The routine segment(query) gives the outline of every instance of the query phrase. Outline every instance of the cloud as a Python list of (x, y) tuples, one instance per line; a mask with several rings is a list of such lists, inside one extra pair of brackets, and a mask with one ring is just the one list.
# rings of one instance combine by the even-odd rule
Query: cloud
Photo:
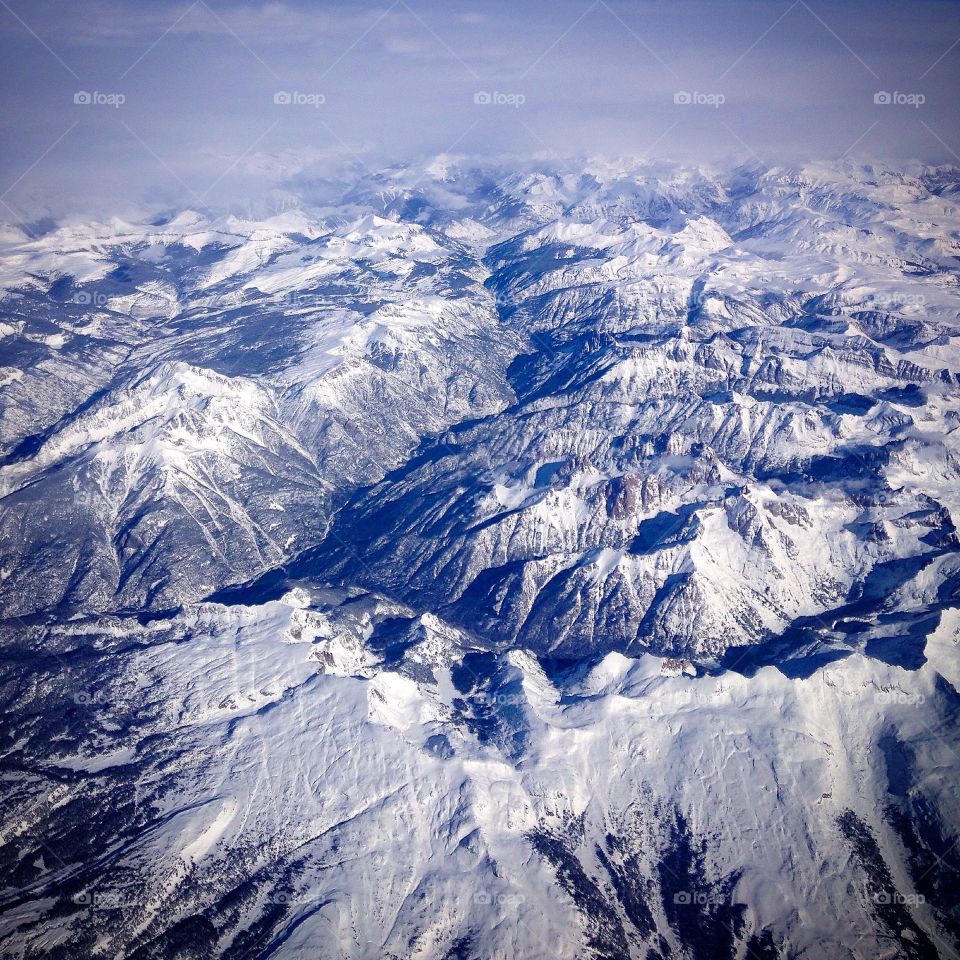
[[(676, 0), (672, 3), (568, 0), (490, 0), (482, 9), (454, 0), (402, 0), (398, 2), (282, 2), (93, 0), (90, 4), (10, 0), (21, 20), (0, 8), (0, 81), (7, 141), (0, 157), (0, 195), (19, 209), (77, 204), (106, 205), (160, 196), (186, 200), (220, 176), (224, 202), (263, 185), (268, 171), (250, 172), (250, 159), (337, 154), (376, 160), (444, 152), (536, 154), (633, 153), (700, 162), (731, 156), (794, 160), (856, 152), (881, 158), (913, 156), (932, 161), (955, 161), (960, 150), (960, 126), (954, 104), (960, 73), (960, 48), (948, 49), (960, 30), (960, 7), (929, 0), (907, 5), (887, 1), (777, 4), (764, 0)], [(124, 97), (117, 110), (74, 103), (77, 92)], [(923, 96), (922, 109), (907, 109), (901, 100), (875, 103), (878, 90)], [(280, 90), (293, 95), (285, 104), (274, 101)]]

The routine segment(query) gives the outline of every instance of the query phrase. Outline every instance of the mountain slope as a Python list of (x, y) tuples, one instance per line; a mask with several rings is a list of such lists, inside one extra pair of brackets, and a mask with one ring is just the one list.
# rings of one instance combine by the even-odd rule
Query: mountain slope
[(253, 221), (189, 211), (143, 223), (60, 224), (31, 236), (10, 227), (0, 245), (4, 358), (0, 392), (0, 695), (8, 722), (0, 727), (0, 953), (18, 958), (476, 958), (503, 957), (668, 960), (951, 957), (960, 947), (957, 760), (960, 711), (960, 321), (958, 171), (948, 168), (818, 165), (709, 170), (601, 159), (574, 168), (445, 158), (356, 175), (333, 204)]

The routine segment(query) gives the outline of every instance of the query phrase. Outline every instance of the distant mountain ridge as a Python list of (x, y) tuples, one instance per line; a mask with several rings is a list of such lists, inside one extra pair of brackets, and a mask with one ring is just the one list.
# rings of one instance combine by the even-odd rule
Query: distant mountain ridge
[[(797, 620), (843, 608), (874, 569), (911, 555), (938, 569), (952, 545), (957, 474), (957, 221), (948, 172), (819, 165), (797, 170), (742, 168), (727, 173), (597, 162), (577, 174), (550, 170), (508, 174), (443, 158), (419, 170), (399, 168), (360, 178), (333, 215), (291, 211), (259, 223), (184, 213), (162, 224), (63, 227), (7, 246), (9, 339), (25, 363), (8, 367), (1, 535), (16, 562), (0, 588), (11, 613), (176, 607), (313, 550), (294, 564), (434, 606), (502, 641), (554, 653), (615, 649), (712, 654), (784, 632)], [(345, 497), (373, 481), (379, 485), (338, 513)]]

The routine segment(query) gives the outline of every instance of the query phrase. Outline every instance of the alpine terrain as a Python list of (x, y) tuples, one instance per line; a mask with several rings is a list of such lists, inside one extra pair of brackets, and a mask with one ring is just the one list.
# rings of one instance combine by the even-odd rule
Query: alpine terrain
[(0, 235), (0, 792), (0, 954), (9, 958), (551, 960), (832, 960), (958, 957), (960, 947), (960, 171), (956, 167), (819, 164), (708, 169), (622, 159), (566, 163), (475, 162), (450, 155), (376, 171), (351, 168), (308, 204), (291, 193), (271, 217), (248, 219), (186, 208), (141, 221), (7, 223)]

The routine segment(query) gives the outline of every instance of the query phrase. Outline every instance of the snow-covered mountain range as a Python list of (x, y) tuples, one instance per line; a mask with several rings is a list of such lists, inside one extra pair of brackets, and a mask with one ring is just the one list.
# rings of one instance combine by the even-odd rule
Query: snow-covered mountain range
[(328, 207), (298, 206), (259, 221), (189, 211), (144, 222), (9, 224), (0, 237), (0, 599), (5, 715), (0, 754), (6, 813), (0, 835), (0, 949), (12, 957), (826, 958), (956, 956), (959, 948), (960, 660), (960, 170), (844, 163), (712, 171), (630, 161), (509, 165), (444, 158), (356, 175)]

